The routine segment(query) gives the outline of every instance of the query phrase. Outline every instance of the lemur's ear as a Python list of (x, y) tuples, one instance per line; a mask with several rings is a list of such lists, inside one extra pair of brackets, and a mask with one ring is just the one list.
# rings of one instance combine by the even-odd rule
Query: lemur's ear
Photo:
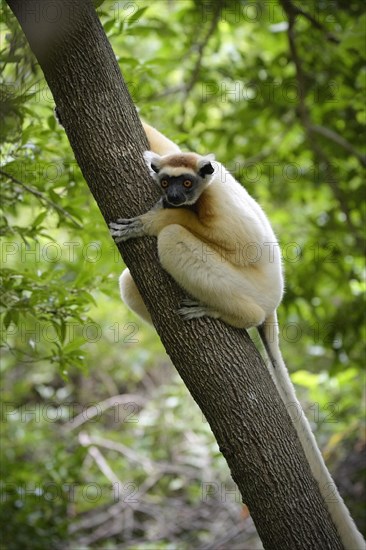
[(151, 174), (153, 175), (159, 172), (160, 168), (160, 163), (161, 157), (155, 153), (151, 151), (145, 151), (143, 155), (144, 159)]
[(62, 122), (62, 118), (61, 117), (59, 108), (56, 105), (54, 108), (54, 115), (56, 120), (60, 126), (64, 127)]
[(197, 170), (199, 175), (203, 178), (207, 175), (210, 175), (214, 173), (215, 169), (215, 168), (212, 163), (216, 160), (214, 154), (208, 154), (200, 159), (197, 164)]

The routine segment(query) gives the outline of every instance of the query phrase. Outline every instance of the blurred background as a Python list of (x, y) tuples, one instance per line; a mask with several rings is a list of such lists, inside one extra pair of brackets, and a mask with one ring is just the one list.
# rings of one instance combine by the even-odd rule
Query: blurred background
[[(210, 549), (261, 549), (261, 544), (208, 425), (168, 359), (156, 333), (126, 309), (119, 299), (117, 278), (124, 266), (79, 170), (64, 133), (53, 117), (54, 103), (43, 76), (11, 11), (3, 4), (1, 28), (1, 251), (2, 273), (1, 324), (2, 439), (0, 483), (3, 547), (10, 550), (52, 548)], [(360, 529), (366, 531), (365, 511), (364, 356), (364, 244), (362, 205), (364, 198), (365, 139), (365, 15), (362, 1), (310, 1), (300, 5), (286, 1), (208, 2), (190, 0), (138, 1), (129, 2), (98, 1), (95, 5), (140, 115), (187, 150), (214, 154), (264, 207), (280, 239), (286, 276), (286, 295), (279, 311), (282, 350), (299, 396), (330, 469)]]

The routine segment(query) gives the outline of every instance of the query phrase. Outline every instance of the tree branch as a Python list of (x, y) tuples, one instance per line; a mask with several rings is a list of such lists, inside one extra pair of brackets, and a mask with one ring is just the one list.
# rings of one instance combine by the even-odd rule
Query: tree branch
[(299, 112), (299, 117), (304, 128), (307, 139), (316, 159), (326, 167), (327, 181), (345, 217), (349, 229), (353, 235), (356, 243), (363, 249), (364, 245), (363, 239), (359, 237), (357, 228), (352, 221), (351, 212), (344, 194), (340, 186), (339, 181), (334, 172), (331, 162), (314, 134), (319, 133), (319, 127), (312, 125), (311, 116), (306, 104), (306, 93), (305, 77), (300, 56), (298, 54), (295, 36), (296, 9), (289, 0), (279, 0), (284, 9), (288, 17), (289, 25), (287, 32), (290, 51), (292, 60), (295, 66), (299, 92), (299, 102), (298, 106)]
[(218, 23), (222, 7), (222, 4), (220, 0), (216, 0), (218, 1), (214, 4), (215, 8), (209, 27), (205, 35), (201, 41), (196, 45), (197, 54), (197, 58), (189, 80), (185, 87), (185, 95), (184, 100), (186, 100), (189, 94), (195, 85), (199, 76), (202, 64), (204, 53), (210, 39), (214, 33)]
[(204, 53), (210, 39), (214, 33), (218, 23), (222, 7), (222, 3), (221, 0), (217, 0), (214, 6), (214, 12), (208, 29), (206, 33), (200, 42), (196, 45), (197, 53), (197, 58), (191, 74), (191, 77), (187, 83), (184, 88), (184, 92), (182, 102), (182, 121), (181, 126), (184, 130), (184, 121), (186, 113), (186, 102), (199, 77), (203, 59)]
[(287, 12), (292, 11), (294, 15), (300, 15), (306, 19), (318, 30), (324, 33), (327, 40), (335, 44), (339, 44), (340, 40), (333, 34), (323, 25), (314, 17), (308, 12), (305, 11), (301, 8), (295, 5), (289, 0), (284, 0), (283, 5), (287, 5), (285, 9)]
[(366, 155), (363, 154), (356, 150), (354, 146), (344, 138), (333, 130), (323, 126), (319, 125), (311, 125), (310, 128), (311, 131), (323, 136), (337, 144), (344, 149), (349, 152), (358, 159), (362, 166), (366, 167)]
[(28, 192), (34, 195), (39, 201), (48, 205), (63, 215), (67, 218), (71, 220), (74, 225), (79, 228), (82, 228), (82, 225), (70, 214), (66, 210), (50, 199), (42, 192), (37, 189), (33, 186), (27, 184), (18, 179), (7, 172), (1, 169), (0, 170), (0, 174), (7, 178), (13, 182), (20, 186)]

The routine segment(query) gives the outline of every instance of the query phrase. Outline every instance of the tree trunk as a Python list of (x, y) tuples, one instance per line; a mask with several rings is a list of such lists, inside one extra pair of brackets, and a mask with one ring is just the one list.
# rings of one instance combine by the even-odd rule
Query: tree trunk
[[(183, 323), (175, 311), (184, 294), (159, 265), (155, 241), (152, 237), (121, 244), (120, 251), (142, 294), (168, 354), (209, 423), (245, 502), (248, 506), (265, 548), (286, 550), (303, 549), (341, 549), (342, 545), (322, 499), (286, 410), (258, 353), (245, 331), (232, 328), (219, 321), (206, 318)], [(90, 1), (55, 0), (51, 3), (31, 0), (7, 0), (9, 5), (19, 21), (39, 62), (53, 95), (76, 159), (106, 221), (137, 215), (151, 207), (157, 197), (142, 158), (147, 143), (137, 114), (122, 78), (113, 52)]]

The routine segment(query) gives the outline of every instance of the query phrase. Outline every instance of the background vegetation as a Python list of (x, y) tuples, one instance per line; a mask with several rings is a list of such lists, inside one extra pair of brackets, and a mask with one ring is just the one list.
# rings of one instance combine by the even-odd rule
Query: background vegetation
[[(2, 414), (1, 497), (4, 548), (193, 548), (261, 548), (205, 420), (171, 366), (154, 331), (128, 312), (118, 298), (117, 277), (123, 265), (78, 169), (65, 136), (53, 117), (54, 102), (14, 17), (5, 7), (1, 26), (1, 163), (2, 245)], [(364, 96), (366, 73), (364, 39), (366, 20), (361, 1), (309, 1), (302, 9), (286, 1), (231, 2), (167, 1), (98, 2), (98, 11), (140, 115), (187, 149), (214, 153), (264, 206), (280, 237), (287, 282), (286, 296), (279, 312), (283, 352), (302, 401), (327, 460), (362, 530), (364, 483), (362, 468), (364, 396), (362, 366), (364, 268), (362, 204), (366, 161)]]

